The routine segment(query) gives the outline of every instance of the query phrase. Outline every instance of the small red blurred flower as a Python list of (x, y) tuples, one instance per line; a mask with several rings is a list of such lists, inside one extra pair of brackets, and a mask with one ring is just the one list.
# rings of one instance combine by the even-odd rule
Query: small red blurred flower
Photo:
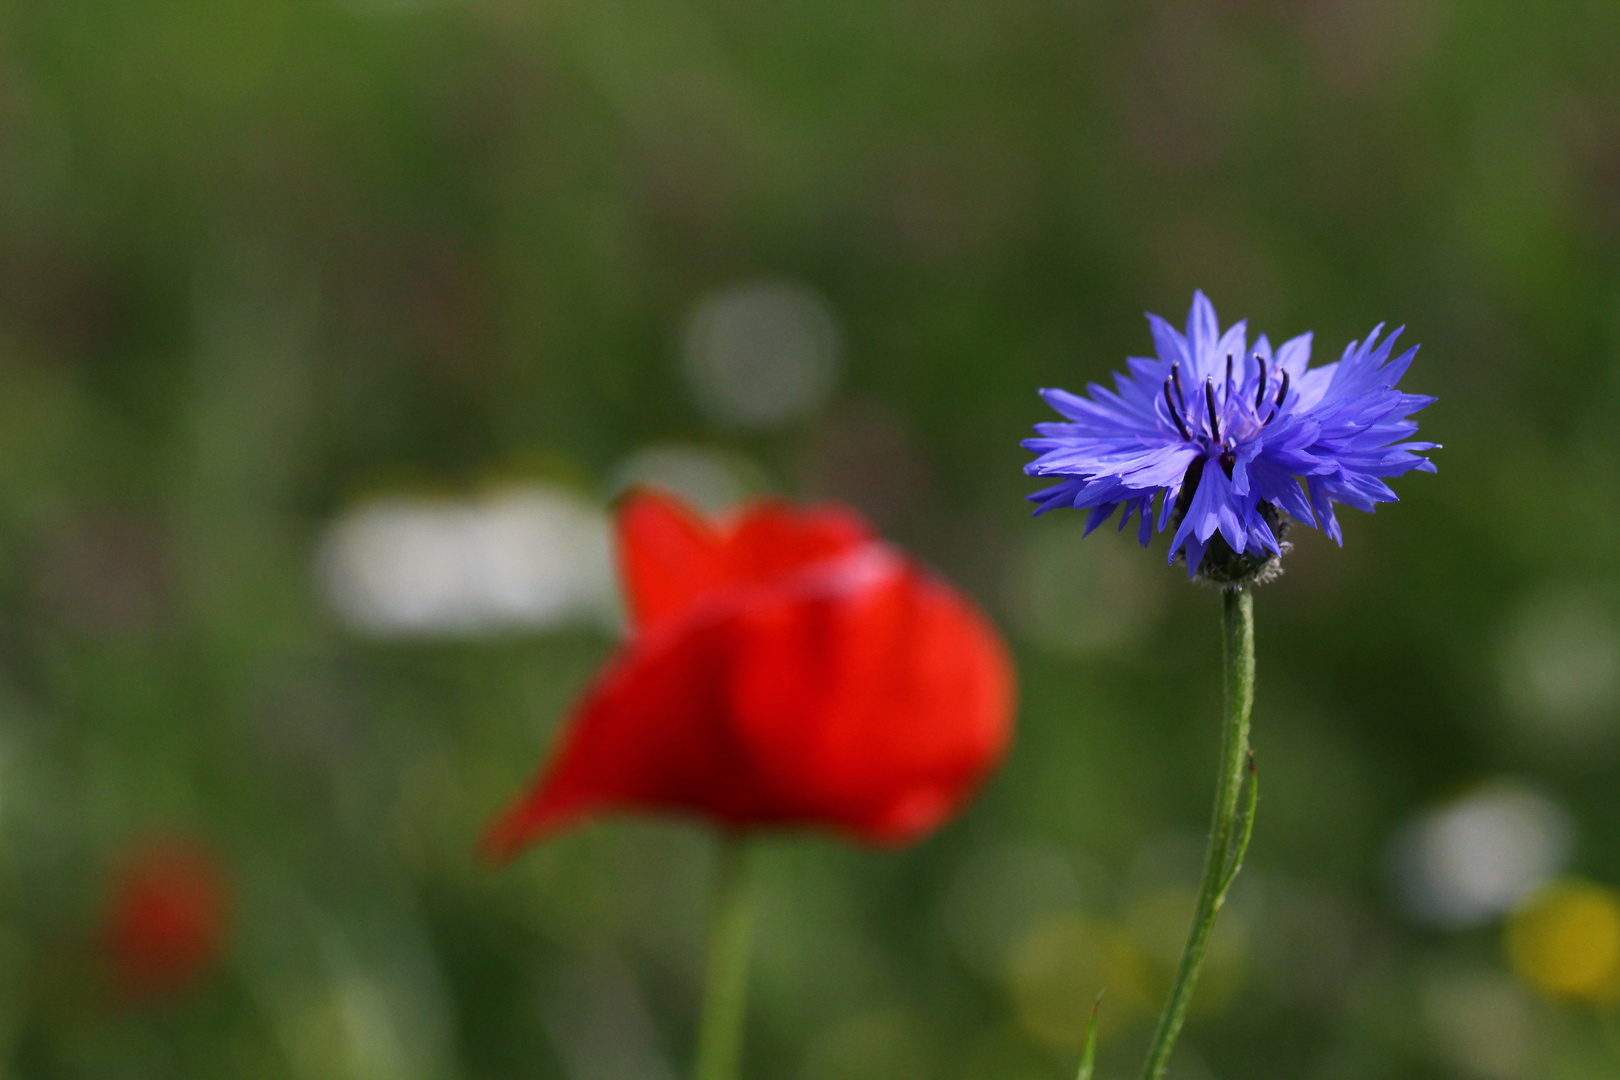
[(167, 838), (145, 844), (118, 870), (103, 933), (117, 990), (131, 1000), (148, 1000), (182, 990), (205, 974), (218, 958), (224, 946), (227, 890), (221, 871), (211, 853), (189, 840)]
[(530, 791), (497, 822), (484, 841), (487, 854), (504, 860), (537, 837), (597, 810), (689, 811), (735, 829), (765, 825), (822, 825), (874, 843), (906, 843), (938, 826), (961, 806), (1008, 746), (1015, 682), (1004, 646), (985, 618), (958, 592), (876, 538), (853, 512), (834, 506), (802, 508), (765, 500), (718, 524), (705, 522), (671, 496), (644, 491), (627, 497), (618, 514), (619, 558), (633, 626), (629, 642), (607, 663), (568, 720), (558, 754)]

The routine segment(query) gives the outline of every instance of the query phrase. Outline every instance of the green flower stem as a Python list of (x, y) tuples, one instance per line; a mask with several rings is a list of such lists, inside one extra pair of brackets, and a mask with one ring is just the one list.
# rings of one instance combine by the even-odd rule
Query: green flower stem
[(704, 993), (694, 1080), (736, 1080), (743, 1039), (752, 921), (752, 905), (746, 840), (734, 834), (723, 837), (718, 859), (716, 887), (710, 921)]
[[(1257, 791), (1248, 741), (1254, 682), (1253, 597), (1246, 587), (1223, 592), (1224, 718), (1220, 769), (1205, 863), (1193, 921), (1166, 1005), (1153, 1036), (1142, 1074), (1144, 1080), (1161, 1080), (1185, 1017), (1213, 926), (1243, 859), (1251, 832)], [(1247, 800), (1243, 799), (1246, 773), (1249, 779)]]

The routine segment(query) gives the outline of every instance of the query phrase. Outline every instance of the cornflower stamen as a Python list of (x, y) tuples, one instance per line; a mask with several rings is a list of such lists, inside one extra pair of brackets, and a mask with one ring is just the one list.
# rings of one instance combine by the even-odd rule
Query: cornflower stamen
[(1206, 382), (1205, 393), (1209, 424), (1212, 436), (1213, 442), (1217, 444), (1221, 443), (1221, 437), (1216, 410), (1216, 401), (1212, 378), (1207, 378)]
[(1192, 441), (1187, 428), (1178, 412), (1171, 393), (1172, 381), (1171, 377), (1167, 377), (1164, 384), (1164, 398), (1172, 419), (1181, 435), (1185, 441)]
[(1180, 374), (1179, 361), (1172, 364), (1171, 377), (1173, 381), (1177, 399), (1184, 411), (1186, 410), (1186, 397)]
[(1288, 395), (1288, 369), (1284, 368), (1283, 373), (1283, 385), (1277, 388), (1277, 401), (1272, 406), (1272, 415), (1268, 416), (1260, 427), (1268, 427), (1283, 409), (1283, 401)]
[(1268, 370), (1265, 360), (1256, 352), (1255, 358), (1259, 365), (1259, 383), (1254, 408), (1257, 415), (1262, 406), (1268, 383)]

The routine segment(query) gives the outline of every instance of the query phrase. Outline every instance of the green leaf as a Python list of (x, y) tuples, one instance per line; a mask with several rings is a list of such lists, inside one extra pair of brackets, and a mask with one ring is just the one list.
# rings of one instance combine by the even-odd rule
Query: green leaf
[(1248, 752), (1247, 759), (1247, 795), (1237, 838), (1229, 857), (1219, 893), (1223, 898), (1241, 869), (1253, 833), (1258, 795), (1258, 776), (1252, 751)]
[(1092, 1080), (1096, 1048), (1098, 1015), (1103, 994), (1100, 992), (1091, 1012), (1081, 1058), (1077, 1080)]

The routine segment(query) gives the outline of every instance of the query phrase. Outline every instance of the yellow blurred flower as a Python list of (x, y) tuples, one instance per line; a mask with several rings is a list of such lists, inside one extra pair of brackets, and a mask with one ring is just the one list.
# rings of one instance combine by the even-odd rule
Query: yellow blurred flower
[(1514, 970), (1528, 985), (1550, 996), (1593, 1002), (1620, 1001), (1620, 895), (1605, 886), (1575, 878), (1556, 881), (1535, 893), (1511, 915), (1506, 928), (1506, 949)]

